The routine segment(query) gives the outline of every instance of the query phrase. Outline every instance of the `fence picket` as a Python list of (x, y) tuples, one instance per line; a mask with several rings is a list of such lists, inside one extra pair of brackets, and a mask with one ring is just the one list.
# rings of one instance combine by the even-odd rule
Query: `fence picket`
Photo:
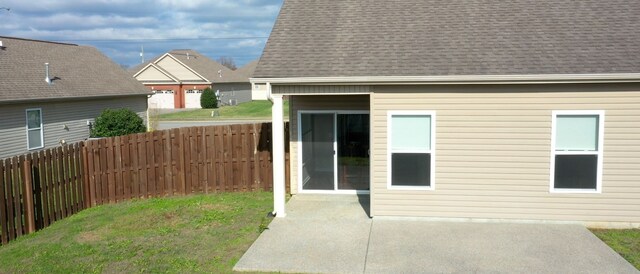
[(66, 171), (65, 173), (66, 167), (65, 162), (63, 156), (64, 152), (62, 147), (57, 147), (56, 150), (57, 175), (58, 184), (58, 188), (57, 190), (59, 194), (58, 204), (60, 209), (60, 219), (64, 219), (69, 215), (67, 211), (68, 208), (67, 203), (67, 194), (68, 192), (66, 188), (67, 184), (66, 183)]
[(16, 237), (22, 236), (24, 229), (22, 218), (22, 205), (21, 201), (22, 197), (21, 192), (22, 187), (21, 186), (22, 180), (20, 164), (21, 162), (19, 157), (12, 157), (12, 165), (13, 187), (13, 192), (14, 198), (13, 196), (15, 215), (14, 214), (15, 222)]
[(155, 169), (156, 173), (155, 176), (157, 179), (155, 183), (156, 187), (155, 186), (156, 192), (156, 197), (164, 197), (165, 179), (164, 158), (163, 143), (162, 132), (160, 131), (153, 132), (154, 140), (154, 151)]
[(147, 166), (147, 178), (148, 176), (146, 197), (155, 197), (155, 189), (156, 179), (155, 175), (156, 173), (154, 151), (154, 146), (153, 141), (154, 143), (153, 133), (151, 134), (145, 134), (146, 140), (145, 144), (146, 150), (147, 163), (146, 168)]
[(36, 227), (35, 222), (35, 211), (34, 204), (32, 172), (31, 161), (31, 155), (28, 154), (20, 157), (21, 169), (22, 173), (22, 203), (21, 208), (23, 213), (24, 219), (23, 229), (25, 234), (29, 234), (35, 232)]
[(7, 185), (6, 188), (6, 192), (7, 208), (6, 212), (7, 216), (7, 225), (8, 229), (7, 233), (9, 241), (15, 239), (16, 227), (14, 223), (14, 202), (13, 189), (14, 182), (11, 173), (12, 173), (11, 169), (12, 167), (10, 158), (6, 159), (4, 163), (5, 169), (5, 181)]
[(0, 244), (6, 244), (9, 240), (8, 235), (9, 231), (8, 226), (8, 212), (5, 186), (9, 185), (9, 181), (5, 177), (4, 175), (6, 171), (6, 166), (4, 161), (0, 161)]
[(39, 152), (34, 152), (31, 157), (33, 162), (32, 167), (33, 173), (34, 201), (34, 207), (36, 222), (36, 229), (40, 229), (45, 227), (44, 222), (43, 213), (44, 215), (43, 194), (43, 186), (41, 182), (40, 173), (42, 165), (41, 164), (41, 158)]
[(173, 163), (172, 153), (171, 136), (171, 131), (167, 130), (164, 130), (161, 137), (163, 141), (163, 156), (164, 160), (163, 162), (162, 169), (164, 172), (165, 184), (164, 188), (165, 192), (164, 195), (169, 196), (173, 196), (173, 167), (172, 169)]

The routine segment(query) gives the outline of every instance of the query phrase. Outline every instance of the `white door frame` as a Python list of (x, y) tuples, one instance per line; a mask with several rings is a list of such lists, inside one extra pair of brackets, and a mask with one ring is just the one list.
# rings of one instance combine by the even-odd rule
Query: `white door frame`
[[(298, 167), (297, 169), (298, 193), (307, 194), (369, 194), (370, 190), (342, 190), (338, 189), (338, 166), (337, 127), (337, 114), (370, 114), (370, 111), (366, 110), (298, 110), (297, 113), (297, 161)], [(302, 122), (301, 118), (302, 114), (333, 114), (333, 130), (334, 138), (333, 142), (334, 156), (333, 178), (334, 177), (334, 190), (305, 190), (303, 187), (302, 164)], [(371, 178), (369, 178), (369, 188), (371, 189)], [(371, 132), (369, 133), (369, 138), (371, 143)], [(372, 127), (369, 124), (370, 132)], [(371, 162), (369, 162), (370, 167), (371, 169)]]

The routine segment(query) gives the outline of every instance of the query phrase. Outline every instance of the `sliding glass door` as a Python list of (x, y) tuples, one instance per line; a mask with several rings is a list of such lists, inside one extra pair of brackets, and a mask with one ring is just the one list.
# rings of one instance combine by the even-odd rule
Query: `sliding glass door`
[(302, 155), (302, 179), (303, 189), (310, 190), (334, 190), (334, 127), (334, 114), (301, 114), (301, 121)]
[(299, 134), (301, 142), (300, 155), (300, 174), (302, 191), (334, 191), (338, 190), (353, 191), (369, 190), (369, 114), (363, 113), (350, 113), (332, 112), (312, 113), (302, 112), (299, 117)]
[(337, 188), (343, 190), (369, 190), (369, 114), (337, 114), (337, 169), (338, 181)]

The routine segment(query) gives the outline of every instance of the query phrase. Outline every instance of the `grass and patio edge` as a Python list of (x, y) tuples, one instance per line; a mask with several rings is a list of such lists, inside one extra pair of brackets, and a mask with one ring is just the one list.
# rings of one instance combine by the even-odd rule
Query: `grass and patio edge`
[(640, 271), (640, 229), (635, 229), (590, 229), (593, 234), (595, 235)]

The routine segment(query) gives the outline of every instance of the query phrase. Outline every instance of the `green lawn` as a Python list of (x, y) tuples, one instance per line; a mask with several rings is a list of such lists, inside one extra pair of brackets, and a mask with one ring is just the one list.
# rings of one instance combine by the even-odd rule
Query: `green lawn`
[(265, 217), (272, 204), (272, 194), (263, 192), (204, 195), (144, 200), (91, 208), (54, 224), (36, 233), (25, 236), (0, 248), (0, 273), (131, 273), (135, 272), (204, 273), (228, 273), (270, 220)]
[[(236, 106), (224, 106), (217, 109), (202, 109), (164, 114), (159, 116), (159, 120), (201, 120), (224, 119), (262, 118), (269, 119), (271, 118), (271, 102), (263, 100), (259, 101), (255, 101), (243, 103)], [(289, 101), (284, 101), (284, 113), (285, 117), (288, 117)], [(212, 117), (212, 111), (218, 111), (219, 116)]]
[(640, 229), (624, 229), (620, 230), (608, 229), (592, 229), (591, 231), (598, 237), (633, 265), (640, 271)]

